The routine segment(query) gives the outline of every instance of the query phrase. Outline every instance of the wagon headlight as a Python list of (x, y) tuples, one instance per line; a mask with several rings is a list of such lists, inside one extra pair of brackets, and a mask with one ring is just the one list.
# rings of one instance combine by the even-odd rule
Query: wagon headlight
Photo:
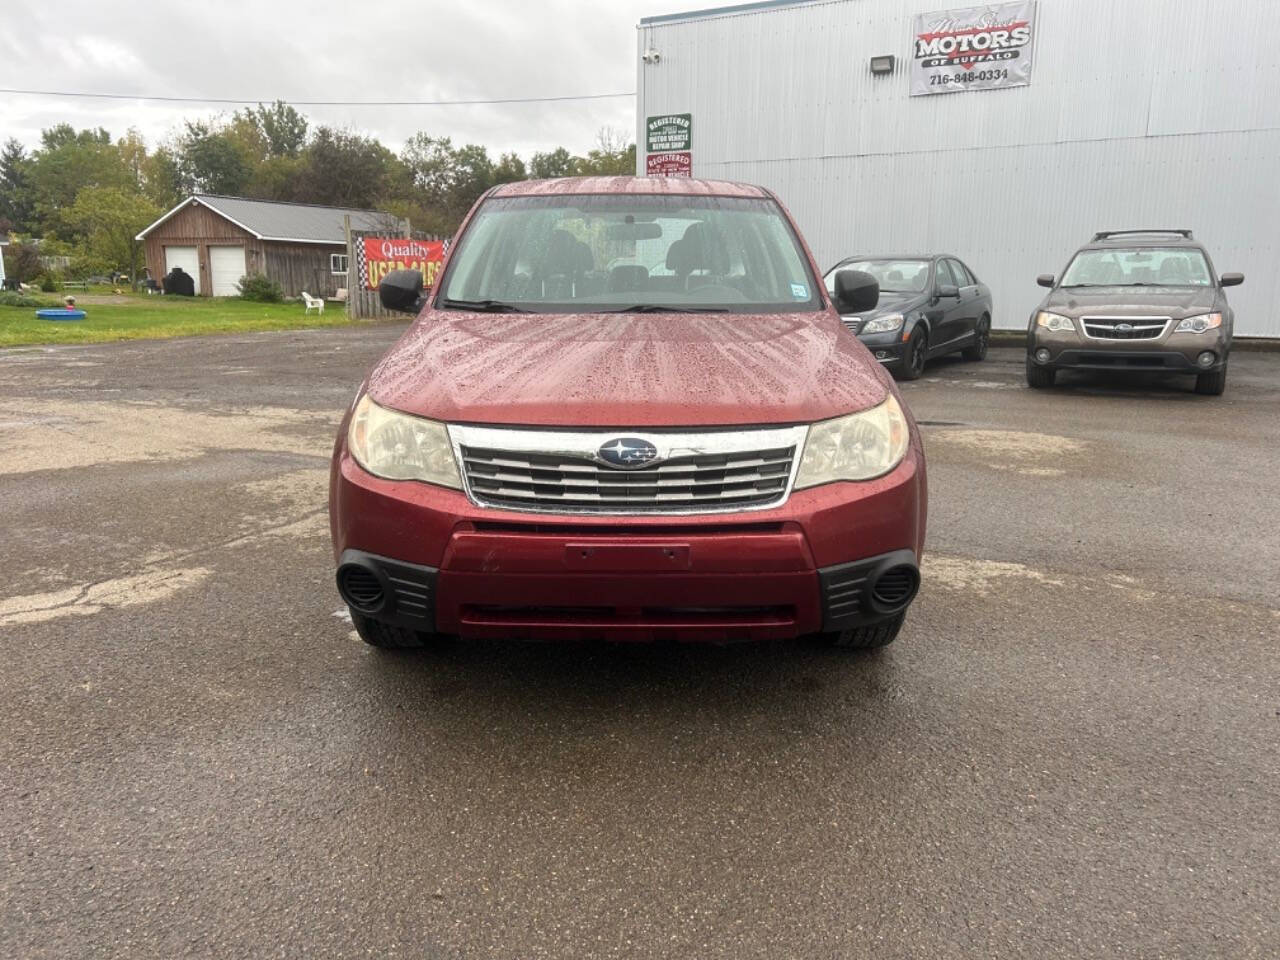
[(438, 422), (396, 412), (379, 406), (365, 394), (358, 403), (350, 421), (348, 437), (348, 448), (355, 459), (366, 471), (380, 477), (396, 480), (417, 480), (453, 488), (461, 488), (460, 478), (446, 426)]
[(870, 320), (865, 324), (860, 332), (865, 334), (891, 332), (900, 329), (905, 319), (901, 313), (892, 313)]
[(868, 480), (885, 474), (898, 465), (905, 455), (909, 442), (907, 419), (894, 396), (890, 394), (882, 404), (862, 412), (813, 424), (809, 428), (795, 485), (799, 489), (842, 480)]
[(1074, 331), (1074, 323), (1067, 317), (1046, 311), (1039, 311), (1036, 317), (1037, 326), (1044, 328), (1051, 332)]
[(1211, 313), (1185, 318), (1179, 321), (1175, 329), (1174, 333), (1202, 333), (1220, 327), (1222, 322), (1222, 313)]

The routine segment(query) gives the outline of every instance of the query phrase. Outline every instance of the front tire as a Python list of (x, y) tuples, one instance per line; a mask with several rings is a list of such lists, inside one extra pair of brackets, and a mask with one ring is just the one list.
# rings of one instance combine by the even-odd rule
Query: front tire
[(917, 325), (910, 334), (898, 375), (899, 380), (910, 381), (918, 379), (923, 373), (926, 365), (928, 348), (928, 336), (922, 327)]
[(401, 626), (374, 619), (348, 606), (353, 626), (362, 640), (369, 645), (383, 649), (423, 648), (435, 639), (435, 635), (420, 632)]
[(972, 345), (962, 350), (962, 355), (965, 360), (974, 362), (983, 361), (987, 356), (990, 332), (990, 317), (984, 314), (979, 322), (975, 331), (975, 339)]
[(882, 648), (892, 643), (896, 638), (904, 622), (906, 614), (905, 610), (888, 619), (874, 624), (856, 627), (840, 631), (820, 634), (819, 638), (829, 646), (846, 650), (869, 650)]
[(1026, 361), (1026, 379), (1028, 386), (1034, 389), (1044, 389), (1051, 388), (1054, 384), (1057, 372), (1052, 368), (1038, 366), (1028, 357)]
[(1225, 362), (1220, 369), (1197, 374), (1195, 388), (1197, 394), (1213, 396), (1219, 396), (1224, 393), (1227, 379), (1227, 366)]

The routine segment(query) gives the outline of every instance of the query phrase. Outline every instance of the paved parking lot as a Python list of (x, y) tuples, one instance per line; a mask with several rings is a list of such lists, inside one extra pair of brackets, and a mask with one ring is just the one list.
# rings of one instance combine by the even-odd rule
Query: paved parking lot
[(932, 510), (923, 591), (897, 644), (880, 655), (844, 657), (800, 643), (712, 648), (456, 645), (438, 653), (389, 655), (364, 648), (337, 612), (325, 515), (327, 457), (335, 423), (361, 375), (402, 328), (390, 326), (0, 353), (0, 551), (8, 572), (0, 588), (0, 957), (300, 957), (1277, 957), (1280, 948), (1280, 354), (1236, 353), (1225, 398), (1195, 397), (1186, 381), (1090, 381), (1040, 394), (1025, 389), (1019, 352), (997, 348), (986, 363), (941, 362), (904, 392), (927, 434)]

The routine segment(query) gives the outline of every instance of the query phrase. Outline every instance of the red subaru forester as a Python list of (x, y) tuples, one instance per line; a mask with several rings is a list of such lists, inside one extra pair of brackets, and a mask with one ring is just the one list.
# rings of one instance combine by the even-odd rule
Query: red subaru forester
[(875, 279), (851, 269), (837, 275), (833, 302), (789, 214), (767, 189), (728, 182), (618, 177), (519, 182), (493, 188), (472, 209), (428, 294), (419, 272), (392, 272), (381, 284), (382, 303), (418, 318), (368, 375), (340, 426), (332, 464), (330, 510), (338, 587), (362, 639), (381, 647), (422, 645), (433, 637), (725, 641), (820, 634), (841, 647), (879, 647), (893, 641), (917, 592), (926, 518), (926, 465), (917, 427), (889, 377), (839, 318), (876, 305)]

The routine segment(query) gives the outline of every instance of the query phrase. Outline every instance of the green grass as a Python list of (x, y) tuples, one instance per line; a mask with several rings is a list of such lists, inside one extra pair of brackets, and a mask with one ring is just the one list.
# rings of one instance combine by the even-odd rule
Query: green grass
[[(40, 344), (91, 343), (133, 339), (167, 338), (212, 334), (336, 326), (350, 323), (341, 304), (327, 304), (326, 313), (305, 315), (303, 303), (264, 304), (228, 299), (139, 296), (130, 298), (130, 303), (105, 305), (81, 304), (87, 315), (83, 321), (52, 321), (36, 318), (34, 308), (0, 307), (0, 347)], [(58, 295), (41, 294), (52, 305), (60, 305), (61, 291)]]

